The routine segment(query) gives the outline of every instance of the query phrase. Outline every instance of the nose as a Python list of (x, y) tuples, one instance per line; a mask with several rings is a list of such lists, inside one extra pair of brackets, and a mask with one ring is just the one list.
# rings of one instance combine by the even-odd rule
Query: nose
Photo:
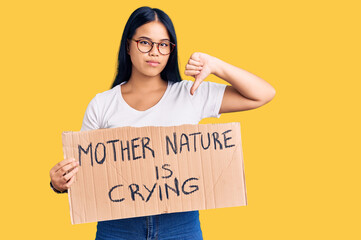
[(157, 43), (153, 43), (153, 46), (150, 52), (149, 53), (150, 56), (158, 56), (159, 54), (158, 46)]

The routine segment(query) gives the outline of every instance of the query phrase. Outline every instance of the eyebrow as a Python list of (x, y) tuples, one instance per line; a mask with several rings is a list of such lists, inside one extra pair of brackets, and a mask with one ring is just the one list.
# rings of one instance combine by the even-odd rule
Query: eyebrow
[[(152, 41), (152, 39), (148, 37), (144, 36), (141, 36), (138, 38), (142, 38)], [(165, 40), (170, 41), (170, 39), (169, 39), (165, 38), (167, 39), (162, 39), (159, 41), (164, 41)]]

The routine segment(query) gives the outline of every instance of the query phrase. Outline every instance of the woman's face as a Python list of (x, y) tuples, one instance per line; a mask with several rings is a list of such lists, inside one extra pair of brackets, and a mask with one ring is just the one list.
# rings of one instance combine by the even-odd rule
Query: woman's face
[[(154, 44), (150, 52), (146, 53), (139, 51), (137, 46), (137, 42), (130, 39), (128, 42), (129, 50), (128, 48), (128, 53), (130, 56), (132, 64), (132, 74), (138, 74), (150, 77), (153, 77), (159, 75), (165, 67), (169, 58), (169, 54), (167, 55), (162, 55), (158, 50), (158, 44)], [(161, 23), (156, 21), (152, 21), (141, 26), (137, 28), (134, 35), (132, 39), (137, 40), (148, 40), (158, 43), (165, 40), (171, 41), (170, 40), (166, 27)], [(146, 42), (139, 42), (139, 44), (143, 44)]]

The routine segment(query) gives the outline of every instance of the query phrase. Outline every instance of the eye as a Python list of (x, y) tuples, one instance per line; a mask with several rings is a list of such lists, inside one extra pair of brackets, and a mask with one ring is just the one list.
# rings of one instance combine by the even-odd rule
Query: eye
[(161, 45), (159, 46), (164, 47), (168, 47), (170, 45), (166, 42), (163, 42), (159, 44)]
[(138, 42), (142, 45), (150, 45), (150, 42), (145, 40), (142, 40)]

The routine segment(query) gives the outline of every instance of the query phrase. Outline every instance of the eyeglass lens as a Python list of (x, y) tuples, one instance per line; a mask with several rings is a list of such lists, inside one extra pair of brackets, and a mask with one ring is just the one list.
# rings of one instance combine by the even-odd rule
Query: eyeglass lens
[[(150, 51), (151, 50), (153, 45), (151, 41), (147, 40), (140, 40), (138, 43), (138, 48), (140, 51), (145, 53)], [(171, 43), (168, 41), (163, 41), (158, 43), (158, 48), (161, 54), (168, 54), (171, 52), (172, 48)]]

